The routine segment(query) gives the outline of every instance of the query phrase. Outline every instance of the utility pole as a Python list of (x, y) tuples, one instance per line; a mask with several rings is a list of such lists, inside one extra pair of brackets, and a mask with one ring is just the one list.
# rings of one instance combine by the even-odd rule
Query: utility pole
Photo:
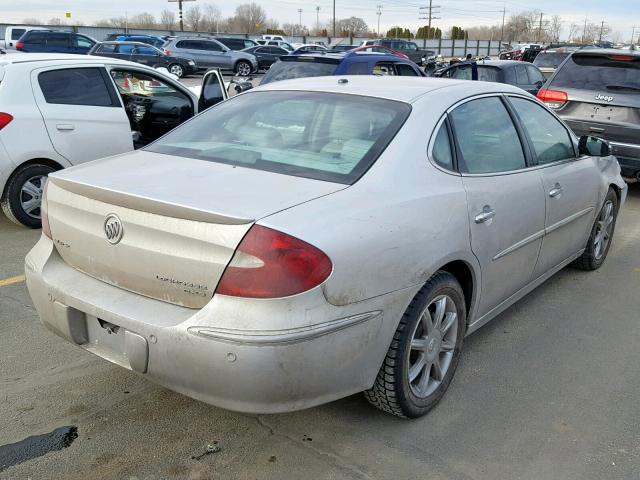
[(377, 27), (377, 36), (380, 37), (380, 21), (382, 13), (382, 9), (383, 5), (379, 4), (380, 5), (377, 5), (378, 26)]
[(168, 2), (173, 3), (178, 3), (178, 11), (179, 21), (180, 31), (184, 31), (183, 18), (183, 10), (182, 3), (185, 2), (192, 1), (196, 1), (194, 0), (168, 0)]
[(502, 14), (503, 12), (502, 20), (502, 24), (500, 42), (499, 51), (501, 51), (503, 47), (502, 47), (504, 39), (504, 29), (505, 25), (506, 9), (506, 4), (507, 3), (503, 4), (503, 9)]
[(333, 0), (333, 36), (335, 39), (336, 35), (336, 0)]
[(541, 36), (542, 26), (543, 12), (541, 12), (540, 15), (539, 25), (538, 34), (536, 39), (536, 43), (539, 43)]
[(588, 18), (586, 17), (585, 17), (583, 33), (581, 43), (584, 44), (585, 42), (586, 35), (587, 25)]
[(317, 17), (316, 28), (318, 34), (320, 30), (319, 21), (319, 12), (321, 8), (320, 6), (316, 6)]
[(301, 32), (302, 28), (302, 11), (304, 11), (300, 8), (298, 9), (299, 17), (299, 29)]
[(431, 39), (431, 34), (432, 20), (440, 19), (442, 17), (435, 17), (434, 14), (441, 13), (434, 10), (441, 8), (439, 5), (433, 6), (433, 0), (429, 0), (429, 7), (420, 7), (420, 10), (428, 10), (428, 13), (426, 17), (418, 17), (423, 20), (428, 20), (428, 27), (427, 38)]
[(603, 20), (602, 19), (601, 26), (599, 36), (599, 43), (603, 42), (602, 41), (603, 34), (605, 21)]

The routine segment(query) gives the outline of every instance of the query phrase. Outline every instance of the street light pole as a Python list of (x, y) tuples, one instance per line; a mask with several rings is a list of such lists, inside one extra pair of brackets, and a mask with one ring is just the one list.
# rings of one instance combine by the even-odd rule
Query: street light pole
[(379, 38), (380, 36), (380, 21), (382, 13), (382, 9), (383, 5), (377, 5), (377, 13), (378, 19), (377, 34)]
[(336, 35), (336, 0), (333, 0), (333, 36), (335, 39)]
[(304, 11), (300, 8), (299, 10), (298, 8), (299, 18), (299, 29), (301, 32), (302, 28), (302, 11)]

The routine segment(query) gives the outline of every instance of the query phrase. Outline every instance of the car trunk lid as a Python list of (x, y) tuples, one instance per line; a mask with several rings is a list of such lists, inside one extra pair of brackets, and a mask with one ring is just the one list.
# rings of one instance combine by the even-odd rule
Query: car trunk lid
[[(193, 308), (201, 308), (210, 300), (221, 276), (239, 243), (256, 220), (274, 213), (345, 188), (345, 185), (289, 176), (227, 165), (148, 152), (134, 152), (78, 166), (52, 175), (48, 189), (48, 216), (54, 243), (63, 260), (72, 267), (104, 282), (162, 301)], [(108, 237), (115, 229), (124, 233), (113, 244)]]

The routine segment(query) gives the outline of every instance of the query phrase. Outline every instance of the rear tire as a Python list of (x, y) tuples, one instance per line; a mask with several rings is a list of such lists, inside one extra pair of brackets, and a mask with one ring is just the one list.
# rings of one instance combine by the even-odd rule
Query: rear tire
[(170, 64), (168, 69), (170, 73), (171, 73), (175, 75), (179, 78), (183, 77), (185, 73), (184, 71), (184, 67), (182, 67), (182, 65), (175, 63), (171, 64)]
[(466, 328), (466, 308), (463, 291), (455, 277), (444, 271), (439, 271), (430, 279), (412, 301), (401, 319), (373, 387), (363, 393), (371, 404), (384, 411), (400, 417), (415, 418), (426, 414), (438, 403), (445, 393), (454, 375), (459, 360)]
[(618, 199), (614, 190), (609, 188), (601, 209), (595, 221), (585, 250), (581, 256), (571, 264), (576, 268), (587, 271), (592, 271), (600, 268), (606, 259), (611, 243), (615, 229), (618, 212)]
[(14, 173), (7, 183), (4, 194), (0, 201), (0, 205), (7, 218), (14, 222), (34, 229), (41, 228), (40, 205), (44, 183), (49, 173), (56, 170), (48, 165), (40, 164), (29, 164), (21, 167)]

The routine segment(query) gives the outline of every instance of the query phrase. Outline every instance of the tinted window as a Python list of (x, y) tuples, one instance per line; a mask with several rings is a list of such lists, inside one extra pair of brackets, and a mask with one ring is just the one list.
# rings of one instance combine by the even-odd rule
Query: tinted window
[(478, 72), (478, 80), (480, 81), (495, 82), (499, 82), (500, 73), (499, 69), (490, 67), (484, 66), (479, 65), (477, 68)]
[(116, 45), (112, 44), (105, 44), (97, 47), (96, 52), (97, 53), (115, 53), (116, 49)]
[(126, 44), (124, 45), (119, 45), (118, 48), (118, 52), (122, 54), (131, 54), (133, 51), (135, 47), (134, 45)]
[(47, 103), (73, 105), (98, 106), (110, 106), (114, 105), (100, 68), (77, 68), (75, 69), (65, 69), (43, 72), (38, 75), (38, 82)]
[(524, 126), (532, 142), (537, 158), (539, 164), (543, 164), (550, 163), (575, 157), (573, 143), (567, 131), (559, 121), (541, 106), (533, 102), (520, 98), (512, 97), (510, 100), (515, 109), (520, 120)]
[(357, 62), (350, 64), (347, 69), (347, 75), (368, 75), (369, 73), (368, 64), (365, 62)]
[(533, 64), (540, 68), (544, 67), (548, 67), (557, 68), (566, 58), (570, 54), (567, 52), (541, 52), (534, 60)]
[(261, 84), (265, 84), (277, 81), (291, 79), (308, 77), (329, 76), (333, 75), (337, 67), (337, 63), (328, 63), (313, 61), (284, 61), (280, 60), (271, 67), (263, 78)]
[(223, 51), (223, 47), (217, 43), (213, 42), (205, 41), (203, 42), (198, 42), (202, 44), (202, 46), (200, 47), (195, 47), (211, 51)]
[(446, 126), (447, 125), (443, 123), (437, 134), (433, 145), (432, 154), (433, 160), (439, 165), (448, 170), (453, 170), (453, 160), (450, 142)]
[(69, 39), (70, 35), (63, 33), (51, 33), (46, 36), (46, 40), (47, 46), (58, 46), (65, 47), (69, 46)]
[(26, 29), (12, 29), (11, 38), (13, 40), (18, 40), (26, 31)]
[(278, 47), (271, 47), (271, 53), (278, 55), (287, 55), (289, 52), (286, 50), (282, 48)]
[(515, 69), (516, 77), (516, 83), (519, 85), (529, 84), (529, 79), (524, 65), (516, 65)]
[(151, 151), (291, 175), (350, 184), (362, 175), (377, 158), (411, 112), (408, 104), (388, 100), (331, 93), (270, 91), (246, 94), (218, 104), (190, 121), (187, 128), (178, 128), (147, 148)]
[(473, 76), (473, 71), (470, 65), (460, 66), (453, 69), (450, 74), (451, 78), (467, 80), (472, 80)]
[(86, 37), (80, 36), (75, 36), (76, 45), (79, 47), (84, 48), (90, 48), (94, 45), (93, 41)]
[(145, 47), (140, 46), (136, 47), (134, 53), (140, 55), (149, 55), (153, 56), (158, 54), (158, 51), (153, 48), (149, 47)]
[(32, 31), (27, 34), (23, 42), (29, 44), (40, 44), (44, 43), (46, 38), (46, 34), (42, 32), (34, 32)]
[(397, 74), (401, 76), (418, 76), (418, 74), (414, 69), (413, 67), (407, 64), (398, 63), (394, 66), (396, 67)]
[(623, 87), (631, 87), (626, 92), (631, 92), (640, 88), (640, 56), (632, 61), (626, 61), (616, 60), (603, 56), (574, 55), (558, 70), (552, 83), (553, 87), (563, 87), (592, 90), (599, 90), (606, 89), (613, 92), (626, 90)]
[(418, 48), (417, 44), (416, 44), (412, 42), (405, 44), (407, 50), (411, 50), (416, 51), (418, 50)]
[(459, 166), (461, 171), (469, 173), (483, 173), (506, 172), (525, 168), (525, 159), (522, 147), (517, 132), (509, 115), (501, 100), (496, 97), (489, 97), (470, 101), (456, 108), (450, 115), (455, 130), (456, 140), (462, 156), (459, 160)]
[(545, 79), (541, 72), (535, 67), (531, 65), (526, 65), (529, 81), (530, 84), (535, 84), (539, 82), (545, 82)]

